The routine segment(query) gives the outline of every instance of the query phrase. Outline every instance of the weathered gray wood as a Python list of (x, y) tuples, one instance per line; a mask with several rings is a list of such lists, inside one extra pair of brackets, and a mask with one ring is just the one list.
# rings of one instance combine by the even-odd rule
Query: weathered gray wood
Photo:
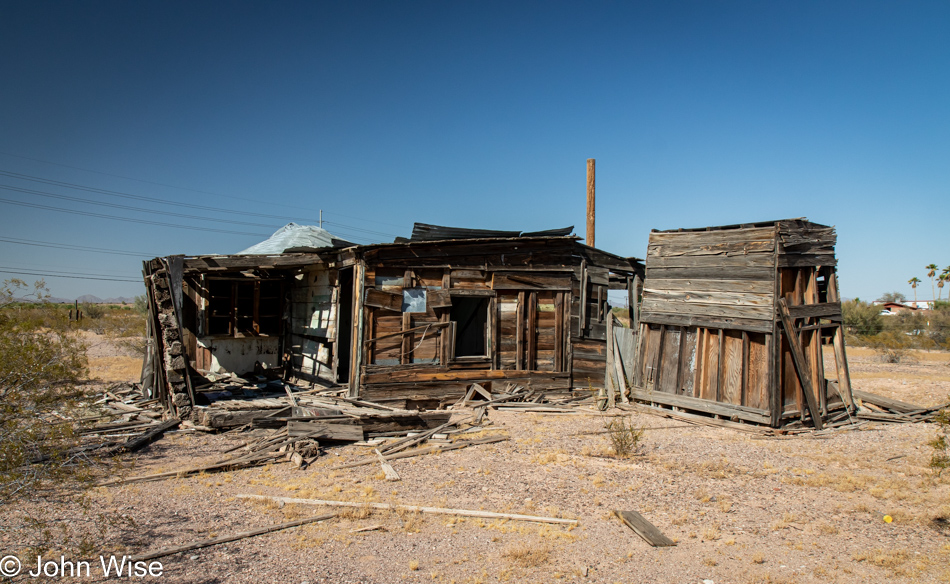
[(288, 434), (293, 437), (308, 435), (318, 439), (325, 439), (343, 441), (359, 441), (363, 439), (363, 429), (361, 425), (333, 423), (298, 421), (289, 421), (287, 424)]
[(726, 273), (729, 280), (767, 280), (774, 277), (774, 266), (741, 267), (712, 265), (701, 265), (685, 267), (665, 267), (655, 266), (651, 263), (646, 270), (646, 277), (648, 281), (659, 278), (666, 279), (702, 279), (721, 280)]
[[(647, 269), (664, 268), (702, 268), (715, 267), (732, 269), (774, 267), (774, 255), (770, 252), (744, 255), (728, 256), (680, 256), (668, 257), (664, 256), (649, 258)], [(647, 273), (647, 280), (651, 275)], [(721, 271), (720, 276), (724, 275)]]
[(770, 419), (766, 411), (748, 407), (729, 404), (721, 404), (709, 400), (688, 396), (638, 390), (635, 388), (631, 390), (631, 397), (638, 401), (657, 403), (705, 413), (730, 418), (734, 416), (740, 419), (761, 424), (768, 424)]
[(579, 522), (573, 519), (557, 518), (493, 512), (476, 510), (457, 509), (383, 503), (334, 501), (328, 500), (290, 498), (243, 494), (238, 494), (237, 498), (267, 500), (289, 504), (367, 508), (386, 510), (398, 510), (431, 514), (437, 514), (521, 521), (575, 525)]
[(337, 515), (332, 513), (297, 520), (230, 535), (200, 541), (185, 545), (166, 548), (131, 557), (130, 562), (144, 561), (164, 557), (178, 553), (212, 546), (248, 538), (311, 523), (323, 521), (333, 518)]
[(791, 318), (805, 318), (814, 317), (829, 318), (832, 320), (840, 321), (842, 317), (840, 302), (827, 302), (829, 303), (807, 304), (787, 307)]
[[(647, 288), (651, 290), (661, 291), (709, 293), (722, 292), (733, 292), (772, 295), (774, 291), (774, 280), (737, 280), (723, 279), (719, 280), (678, 278), (658, 278), (654, 277), (649, 280)], [(724, 278), (728, 278), (730, 274), (720, 274)]]
[(837, 261), (833, 252), (825, 254), (801, 254), (779, 255), (777, 261), (778, 267), (804, 267), (837, 266)]
[(625, 524), (629, 527), (643, 539), (652, 546), (657, 547), (665, 547), (674, 546), (677, 544), (669, 539), (652, 524), (636, 511), (628, 511), (614, 510), (614, 514)]
[(688, 242), (698, 245), (736, 242), (759, 241), (774, 239), (775, 231), (773, 226), (766, 227), (754, 227), (724, 230), (720, 229), (709, 231), (680, 231), (652, 232), (649, 237), (650, 243), (661, 244), (679, 242)]
[[(737, 306), (725, 304), (717, 304), (689, 301), (672, 303), (656, 297), (645, 296), (642, 305), (642, 313), (667, 313), (699, 316), (707, 318), (723, 317), (730, 318), (773, 321), (773, 309), (771, 305), (765, 306)], [(642, 314), (640, 320), (644, 320)]]
[(770, 307), (773, 298), (771, 294), (767, 293), (737, 292), (688, 290), (679, 291), (663, 290), (652, 288), (652, 281), (648, 281), (644, 291), (644, 302), (658, 300), (672, 304), (687, 303), (716, 304), (724, 304), (730, 306), (751, 306)]
[(110, 454), (116, 454), (126, 452), (130, 453), (138, 451), (161, 438), (165, 432), (179, 426), (181, 422), (178, 418), (173, 418), (165, 422), (160, 423), (140, 436), (135, 437), (116, 447)]
[(711, 243), (705, 244), (690, 242), (662, 243), (664, 244), (652, 243), (648, 246), (647, 258), (649, 262), (654, 257), (701, 256), (728, 256), (770, 252), (774, 249), (775, 243), (774, 238), (769, 238), (764, 240), (756, 241), (727, 242)]
[(558, 290), (567, 291), (571, 290), (571, 276), (567, 274), (557, 274), (559, 275), (527, 273), (522, 272), (514, 273), (495, 272), (492, 277), (492, 288), (508, 290)]
[(816, 394), (811, 382), (811, 374), (809, 365), (805, 358), (800, 342), (799, 335), (792, 322), (787, 305), (784, 298), (779, 298), (778, 303), (782, 322), (791, 350), (796, 372), (799, 378), (804, 396), (815, 428), (821, 430), (823, 426), (816, 398)]

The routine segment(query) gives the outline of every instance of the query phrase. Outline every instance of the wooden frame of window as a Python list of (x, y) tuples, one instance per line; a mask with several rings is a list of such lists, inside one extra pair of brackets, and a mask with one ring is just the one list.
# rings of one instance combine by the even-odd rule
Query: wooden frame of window
[(281, 334), (281, 320), (283, 304), (283, 280), (219, 278), (205, 278), (204, 332), (207, 336), (228, 337), (236, 338), (266, 336), (277, 336)]

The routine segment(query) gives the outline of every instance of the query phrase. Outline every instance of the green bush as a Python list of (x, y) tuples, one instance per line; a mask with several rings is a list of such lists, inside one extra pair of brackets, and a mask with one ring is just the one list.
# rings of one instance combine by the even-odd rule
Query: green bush
[(46, 292), (40, 281), (32, 291), (22, 280), (7, 280), (0, 288), (0, 502), (6, 503), (18, 495), (32, 492), (77, 469), (67, 452), (75, 443), (71, 424), (67, 419), (81, 393), (76, 384), (86, 375), (85, 347), (70, 332), (61, 310), (52, 305), (43, 304), (27, 306), (16, 300), (26, 293), (41, 299)]
[(855, 299), (842, 302), (842, 316), (844, 325), (849, 336), (849, 341), (853, 344), (860, 344), (861, 338), (876, 335), (884, 330), (885, 322), (885, 317), (880, 314), (881, 308), (860, 300)]

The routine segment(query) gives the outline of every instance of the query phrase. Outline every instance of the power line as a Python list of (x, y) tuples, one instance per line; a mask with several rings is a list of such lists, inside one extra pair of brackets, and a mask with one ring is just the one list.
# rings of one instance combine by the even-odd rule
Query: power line
[(138, 279), (130, 279), (107, 277), (96, 277), (93, 275), (83, 275), (77, 272), (58, 272), (56, 273), (42, 272), (38, 270), (20, 269), (16, 269), (0, 266), (0, 273), (19, 274), (24, 275), (50, 277), (93, 280), (123, 282), (138, 283), (142, 281)]
[[(172, 201), (124, 192), (87, 186), (69, 182), (55, 180), (7, 171), (0, 170), (0, 175), (16, 179), (36, 182), (73, 189), (142, 201), (152, 202), (160, 204), (244, 216), (277, 219), (282, 221), (293, 220), (316, 223), (318, 219), (233, 210), (217, 207)], [(270, 227), (270, 225), (251, 223), (178, 214), (166, 211), (149, 210), (138, 207), (123, 206), (112, 203), (96, 202), (81, 198), (71, 198), (66, 195), (58, 195), (42, 191), (36, 191), (8, 185), (0, 185), (5, 188), (31, 194), (77, 201), (93, 204), (160, 214), (193, 218), (210, 221), (243, 225)], [(396, 234), (367, 229), (336, 222), (324, 222), (350, 230), (374, 235), (390, 237), (397, 237)]]
[[(0, 151), (1, 155), (72, 169), (127, 180), (186, 191), (226, 198), (283, 207), (308, 211), (317, 211), (317, 209), (255, 199), (230, 195), (158, 182), (105, 172), (48, 161)], [(397, 227), (403, 226), (394, 224), (341, 214), (327, 211), (332, 214), (368, 222)], [(396, 235), (386, 234), (394, 237)], [(307, 221), (314, 221), (312, 218)]]
[(0, 202), (15, 205), (79, 215), (103, 218), (127, 222), (160, 226), (201, 231), (261, 237), (268, 237), (268, 234), (244, 232), (193, 226), (182, 225), (162, 222), (116, 216), (85, 211), (66, 209), (62, 209), (55, 207), (0, 198)]
[(138, 257), (154, 257), (159, 254), (140, 252), (126, 252), (93, 247), (69, 244), (62, 244), (32, 240), (28, 240), (16, 238), (0, 237), (0, 242), (4, 242), (30, 246), (73, 250), (118, 255)]
[(149, 209), (127, 205), (90, 200), (79, 197), (75, 197), (16, 187), (0, 184), (0, 189), (45, 197), (71, 201), (100, 206), (168, 216), (197, 220), (239, 225), (269, 228), (273, 228), (273, 224), (264, 224), (204, 217), (166, 211)]

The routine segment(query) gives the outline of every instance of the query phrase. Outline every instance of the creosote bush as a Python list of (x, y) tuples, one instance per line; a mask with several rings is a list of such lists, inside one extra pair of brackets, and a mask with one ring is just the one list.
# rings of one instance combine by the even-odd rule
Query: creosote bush
[(635, 425), (631, 418), (623, 417), (616, 417), (605, 423), (605, 428), (608, 432), (615, 455), (624, 458), (632, 456), (638, 452), (643, 436), (644, 432), (643, 428)]
[(937, 434), (929, 444), (933, 449), (930, 465), (931, 468), (938, 477), (948, 468), (950, 468), (950, 408), (941, 410), (935, 417), (934, 420), (938, 427)]
[(72, 425), (67, 419), (80, 394), (76, 383), (86, 375), (86, 359), (83, 344), (68, 332), (68, 324), (53, 313), (56, 309), (42, 304), (26, 304), (23, 299), (41, 300), (47, 295), (44, 283), (38, 281), (31, 291), (23, 280), (12, 279), (4, 282), (0, 290), (0, 504), (11, 502), (16, 497), (47, 486), (49, 481), (71, 473), (77, 468), (68, 451), (75, 443)]

